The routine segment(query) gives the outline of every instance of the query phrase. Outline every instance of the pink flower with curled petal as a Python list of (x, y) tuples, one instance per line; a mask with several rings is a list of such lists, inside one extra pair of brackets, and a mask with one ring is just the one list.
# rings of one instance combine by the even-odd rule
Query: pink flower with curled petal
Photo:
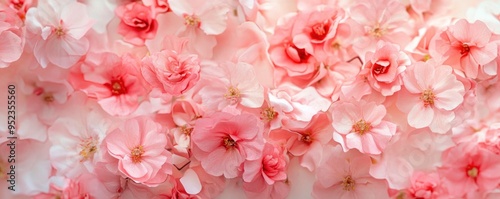
[(217, 112), (209, 116), (201, 118), (197, 120), (191, 135), (192, 145), (192, 152), (195, 158), (199, 160), (203, 168), (209, 174), (215, 176), (223, 176), (227, 178), (234, 178), (240, 175), (239, 169), (243, 162), (257, 160), (262, 157), (262, 150), (264, 145), (263, 134), (263, 125), (256, 116), (246, 113), (239, 115), (233, 115), (229, 113), (221, 112)]
[(19, 17), (10, 9), (0, 8), (0, 38), (2, 38), (0, 41), (0, 68), (4, 68), (8, 67), (11, 63), (16, 61), (20, 58), (23, 51), (25, 40), (24, 38), (23, 23)]
[(129, 178), (138, 183), (142, 183), (149, 186), (156, 186), (165, 181), (168, 175), (172, 174), (172, 168), (170, 163), (171, 155), (165, 148), (167, 145), (167, 140), (166, 136), (163, 132), (161, 125), (146, 117), (141, 117), (128, 120), (124, 125), (110, 132), (106, 137), (104, 141), (106, 144), (107, 150), (110, 155), (118, 160), (118, 170)]
[(262, 153), (262, 157), (256, 160), (252, 161), (248, 161), (244, 163), (243, 179), (245, 182), (254, 183), (258, 186), (273, 185), (277, 181), (281, 181), (287, 178), (286, 172), (286, 168), (287, 162), (282, 149), (276, 147), (271, 144), (266, 143)]
[(415, 172), (411, 178), (411, 184), (410, 186), (406, 191), (407, 196), (411, 199), (417, 199), (421, 198), (426, 199), (438, 199), (441, 193), (440, 188), (441, 184), (439, 176), (437, 173), (431, 173)]
[(319, 199), (326, 198), (339, 198), (343, 199), (360, 198), (390, 198), (388, 194), (388, 187), (386, 181), (373, 178), (369, 173), (370, 165), (372, 165), (370, 156), (357, 152), (359, 151), (352, 150), (346, 153), (342, 151), (341, 147), (337, 145), (336, 147), (329, 147), (328, 150), (331, 153), (325, 161), (321, 165), (316, 173), (316, 181), (313, 186), (312, 196)]
[(118, 33), (124, 36), (124, 41), (128, 42), (134, 45), (140, 46), (144, 45), (145, 39), (152, 39), (155, 37), (158, 26), (158, 22), (156, 21), (155, 16), (150, 7), (145, 6), (142, 2), (133, 2), (121, 6), (116, 9), (116, 14), (121, 20), (121, 21), (118, 27)]
[(406, 65), (410, 65), (410, 58), (403, 52), (399, 50), (401, 49), (397, 45), (381, 41), (377, 43), (377, 47), (374, 53), (370, 52), (367, 53), (365, 58), (366, 60), (362, 73), (366, 74), (367, 79), (370, 83), (371, 87), (375, 90), (379, 91), (383, 96), (389, 96), (400, 90), (403, 82), (401, 78), (401, 74), (403, 73), (406, 68)]
[(476, 21), (472, 23), (467, 22), (465, 19), (461, 19), (453, 25), (449, 26), (447, 30), (440, 33), (436, 34), (431, 43), (430, 49), (431, 56), (444, 59), (444, 64), (449, 65), (465, 73), (466, 76), (470, 78), (476, 78), (480, 74), (485, 74), (489, 76), (493, 76), (497, 74), (497, 63), (495, 59), (498, 55), (498, 46), (497, 42), (493, 42), (492, 33), (484, 23), (480, 21)]
[(418, 62), (410, 66), (403, 75), (403, 80), (406, 90), (398, 94), (397, 107), (402, 111), (408, 113), (407, 120), (409, 125), (415, 128), (420, 128), (429, 127), (433, 132), (440, 133), (445, 133), (451, 128), (450, 123), (455, 117), (454, 110), (463, 102), (465, 93), (464, 86), (454, 75), (450, 66), (440, 65), (431, 60), (427, 62)]
[(17, 11), (17, 15), (22, 19), (24, 20), (26, 16), (26, 14), (30, 7), (32, 7), (36, 2), (36, 0), (6, 0), (10, 3), (8, 3), (8, 7), (12, 8), (13, 10)]
[(153, 8), (155, 15), (157, 15), (161, 13), (166, 13), (169, 9), (168, 0), (142, 0), (142, 2), (145, 6), (152, 7), (154, 7)]
[(333, 138), (336, 142), (340, 143), (345, 151), (352, 149), (358, 149), (361, 153), (372, 154), (380, 154), (386, 147), (388, 143), (395, 134), (397, 126), (393, 123), (383, 120), (386, 114), (386, 108), (382, 105), (376, 105), (375, 102), (364, 102), (366, 101), (354, 102), (340, 101), (332, 105), (333, 119), (333, 126), (335, 130), (333, 134)]
[(159, 88), (163, 92), (176, 96), (183, 94), (195, 85), (198, 81), (200, 77), (200, 61), (197, 55), (183, 52), (184, 47), (187, 42), (187, 38), (180, 39), (177, 42), (174, 37), (172, 42), (177, 44), (174, 49), (166, 49), (146, 57), (142, 61), (141, 72), (147, 82), (155, 88)]
[(443, 164), (438, 170), (438, 174), (442, 179), (443, 185), (453, 197), (462, 197), (468, 193), (478, 191), (487, 192), (496, 188), (500, 182), (500, 158), (498, 155), (488, 150), (478, 146), (473, 143), (461, 143), (456, 146), (449, 149), (443, 153), (442, 160)]
[(86, 10), (86, 5), (75, 1), (66, 0), (60, 1), (52, 0), (48, 0), (48, 3), (41, 3), (35, 8), (29, 9), (26, 15), (27, 38), (27, 43), (33, 50), (36, 59), (42, 68), (46, 68), (48, 64), (53, 64), (62, 68), (70, 68), (85, 55), (86, 55), (90, 45), (88, 40), (85, 36), (94, 23), (89, 17)]

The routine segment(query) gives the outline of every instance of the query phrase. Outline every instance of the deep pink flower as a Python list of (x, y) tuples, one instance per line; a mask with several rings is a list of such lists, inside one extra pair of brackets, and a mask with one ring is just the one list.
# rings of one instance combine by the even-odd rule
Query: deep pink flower
[(500, 173), (498, 172), (500, 169), (500, 156), (486, 149), (479, 147), (472, 143), (461, 143), (456, 146), (451, 148), (444, 152), (442, 157), (443, 165), (437, 170), (443, 182), (443, 185), (453, 197), (463, 197), (466, 193), (478, 191), (490, 191), (496, 188), (500, 182)]
[(191, 135), (192, 144), (192, 150), (194, 157), (201, 161), (201, 164), (208, 174), (216, 176), (223, 176), (227, 178), (234, 178), (239, 176), (239, 167), (246, 161), (256, 160), (261, 158), (264, 144), (263, 135), (263, 125), (257, 117), (251, 114), (244, 113), (240, 115), (234, 115), (223, 112), (217, 112), (210, 116), (198, 119), (195, 124), (194, 129)]
[(110, 132), (104, 140), (109, 154), (118, 160), (118, 170), (131, 179), (138, 183), (142, 183), (149, 186), (155, 186), (164, 182), (169, 174), (172, 174), (172, 165), (170, 164), (171, 154), (165, 148), (167, 144), (167, 139), (162, 129), (161, 125), (146, 117), (140, 117), (127, 120), (123, 126)]
[(358, 149), (360, 152), (370, 154), (380, 154), (386, 147), (391, 138), (395, 135), (397, 126), (394, 123), (383, 120), (386, 114), (386, 108), (382, 105), (377, 105), (373, 102), (360, 101), (361, 102), (340, 102), (332, 104), (333, 120), (333, 126), (335, 130), (333, 134), (333, 138), (336, 142), (340, 143), (345, 151), (352, 149)]
[(438, 198), (439, 194), (440, 183), (439, 175), (436, 173), (431, 173), (415, 172), (411, 178), (411, 184), (409, 188), (408, 188), (406, 192), (407, 196), (411, 199), (434, 199)]
[(121, 6), (116, 9), (116, 14), (121, 20), (121, 21), (118, 27), (118, 33), (124, 36), (125, 41), (138, 46), (144, 45), (145, 40), (154, 38), (158, 27), (158, 23), (155, 18), (155, 14), (150, 7), (145, 6), (142, 2), (132, 2)]

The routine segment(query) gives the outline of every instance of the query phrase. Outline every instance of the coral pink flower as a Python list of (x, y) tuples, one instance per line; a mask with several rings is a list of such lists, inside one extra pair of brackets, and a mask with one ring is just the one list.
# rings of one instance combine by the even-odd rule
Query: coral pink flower
[(164, 182), (169, 174), (172, 174), (171, 164), (169, 163), (171, 155), (165, 148), (167, 144), (167, 139), (165, 134), (163, 133), (162, 126), (148, 118), (144, 117), (140, 117), (129, 120), (121, 127), (110, 132), (104, 141), (108, 150), (109, 154), (118, 160), (118, 170), (128, 177), (136, 182), (145, 184), (149, 186), (154, 186)]
[(144, 5), (149, 7), (153, 7), (153, 8), (155, 15), (162, 13), (166, 13), (169, 9), (168, 0), (142, 0), (142, 1)]
[(256, 80), (256, 75), (252, 65), (243, 62), (239, 62), (235, 64), (231, 62), (226, 62), (216, 66), (205, 66), (206, 70), (206, 76), (209, 83), (201, 88), (199, 92), (202, 101), (202, 105), (209, 111), (221, 110), (228, 106), (240, 106), (251, 108), (256, 108), (261, 107), (264, 102), (264, 89)]
[(428, 126), (433, 132), (444, 133), (450, 129), (450, 123), (455, 117), (454, 110), (463, 102), (465, 93), (464, 86), (454, 75), (450, 66), (443, 65), (439, 65), (431, 61), (426, 62), (418, 62), (409, 67), (403, 75), (403, 79), (404, 85), (408, 92), (403, 92), (399, 94), (397, 105), (400, 110), (408, 113), (407, 120), (409, 125), (415, 128), (423, 128)]
[(500, 169), (500, 157), (492, 152), (481, 147), (476, 146), (472, 143), (460, 143), (460, 144), (445, 151), (442, 158), (443, 163), (442, 167), (437, 170), (443, 182), (443, 185), (453, 197), (462, 197), (467, 193), (478, 191), (490, 191), (496, 188), (500, 182), (500, 173), (498, 172)]
[(353, 198), (389, 198), (387, 183), (383, 180), (374, 179), (369, 173), (369, 169), (371, 164), (371, 158), (356, 151), (342, 152), (341, 146), (337, 146), (333, 149), (329, 148), (331, 154), (329, 158), (324, 161), (318, 169), (316, 177), (317, 181), (313, 184), (312, 196), (315, 198), (340, 198), (344, 199)]
[(121, 20), (121, 21), (118, 27), (118, 33), (124, 36), (124, 41), (128, 42), (134, 45), (144, 45), (145, 39), (152, 39), (155, 37), (158, 26), (158, 22), (156, 21), (155, 16), (150, 7), (146, 6), (140, 2), (133, 2), (126, 4), (119, 7), (115, 10), (116, 14)]
[(188, 40), (184, 38), (178, 41), (175, 49), (167, 49), (153, 54), (144, 58), (142, 62), (141, 72), (147, 82), (155, 88), (158, 88), (164, 92), (176, 96), (181, 95), (194, 86), (200, 78), (200, 61), (196, 54), (183, 53), (184, 46)]
[(239, 167), (246, 161), (258, 160), (262, 155), (262, 150), (264, 145), (263, 134), (263, 125), (256, 116), (250, 114), (244, 113), (240, 115), (233, 115), (229, 113), (221, 112), (217, 112), (208, 117), (201, 118), (197, 120), (191, 136), (192, 144), (192, 154), (200, 161), (202, 166), (208, 174), (216, 176), (223, 176), (227, 178), (234, 178), (239, 176)]
[(496, 42), (492, 42), (492, 33), (484, 23), (480, 21), (470, 23), (463, 19), (458, 21), (453, 25), (449, 27), (446, 31), (436, 34), (431, 43), (431, 56), (444, 59), (444, 64), (449, 65), (459, 70), (464, 72), (467, 77), (472, 78), (476, 78), (481, 73), (489, 76), (493, 76), (497, 74), (497, 62), (493, 61), (498, 55), (498, 45)]
[[(73, 84), (75, 88), (83, 90), (90, 97), (97, 99), (98, 102), (105, 111), (112, 115), (128, 115), (135, 111), (139, 105), (139, 97), (145, 94), (145, 87), (143, 87), (143, 80), (139, 70), (140, 62), (130, 55), (125, 55), (120, 58), (114, 54), (110, 53), (104, 53), (102, 54), (92, 55), (91, 59), (97, 58), (97, 62), (93, 63), (93, 59), (85, 63), (81, 66), (80, 71), (75, 72), (72, 84)], [(76, 76), (81, 75), (81, 77)]]
[(401, 73), (403, 73), (406, 68), (406, 65), (410, 65), (410, 59), (404, 52), (400, 51), (399, 46), (381, 41), (377, 44), (377, 48), (374, 53), (368, 52), (365, 58), (366, 62), (364, 66), (364, 70), (360, 73), (365, 73), (369, 82), (373, 89), (378, 91), (384, 96), (389, 96), (400, 90), (402, 84)]
[(411, 185), (406, 191), (407, 196), (411, 199), (416, 199), (420, 198), (429, 199), (434, 199), (438, 198), (439, 194), (440, 183), (439, 175), (436, 173), (431, 173), (415, 172), (411, 178)]
[(262, 157), (256, 160), (252, 161), (248, 161), (244, 163), (243, 181), (248, 182), (255, 183), (256, 186), (263, 185), (273, 185), (277, 181), (281, 181), (287, 179), (286, 170), (285, 172), (287, 163), (283, 149), (280, 149), (272, 145), (273, 144), (266, 143), (262, 153)]
[(23, 51), (24, 43), (24, 33), (22, 29), (23, 23), (19, 17), (10, 9), (0, 8), (0, 38), (2, 38), (0, 41), (0, 68), (8, 67), (10, 63), (16, 61), (20, 58)]
[(306, 168), (310, 171), (314, 171), (319, 165), (323, 155), (323, 147), (332, 140), (331, 137), (331, 133), (333, 129), (331, 125), (331, 121), (327, 114), (323, 112), (319, 112), (315, 115), (314, 115), (310, 122), (306, 122), (291, 120), (287, 120), (283, 122), (284, 131), (289, 134), (289, 138), (287, 142), (288, 150), (292, 155), (300, 157), (300, 165)]
[(333, 120), (333, 126), (335, 130), (333, 134), (333, 139), (342, 145), (344, 152), (354, 148), (359, 150), (360, 152), (370, 154), (380, 154), (386, 147), (391, 138), (396, 132), (396, 124), (383, 120), (386, 114), (386, 108), (382, 105), (377, 105), (373, 102), (359, 101), (361, 102), (339, 102), (332, 104)]
[(22, 19), (25, 19), (26, 15), (26, 14), (29, 9), (36, 1), (37, 0), (5, 0), (9, 2), (8, 5), (8, 7), (12, 8), (13, 10), (17, 11), (17, 15)]
[(80, 58), (86, 54), (89, 48), (89, 42), (85, 35), (92, 26), (94, 22), (89, 17), (86, 10), (86, 5), (75, 1), (64, 1), (48, 0), (48, 3), (41, 3), (35, 8), (29, 9), (25, 19), (27, 30), (30, 36), (27, 42), (33, 49), (34, 54), (39, 64), (44, 68), (50, 63), (62, 68), (69, 68), (75, 64)]

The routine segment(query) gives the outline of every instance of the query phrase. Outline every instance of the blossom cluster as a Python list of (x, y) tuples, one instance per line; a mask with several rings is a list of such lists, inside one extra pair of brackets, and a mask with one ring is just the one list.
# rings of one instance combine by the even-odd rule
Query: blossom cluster
[[(16, 85), (16, 137), (16, 191), (8, 190), (8, 126), (0, 122), (0, 198), (156, 198), (320, 198), (407, 199), (500, 198), (500, 82), (498, 75), (500, 64), (500, 1), (406, 0), (0, 0), (0, 88)], [(7, 104), (7, 91), (0, 93), (0, 104)], [(0, 114), (1, 121), (7, 121), (6, 114)]]

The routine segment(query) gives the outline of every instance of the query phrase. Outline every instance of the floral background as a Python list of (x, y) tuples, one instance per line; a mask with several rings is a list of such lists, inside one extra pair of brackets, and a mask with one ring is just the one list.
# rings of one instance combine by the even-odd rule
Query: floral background
[[(0, 89), (0, 167), (0, 198), (246, 198), (328, 198), (397, 199), (500, 198), (500, 82), (498, 78), (500, 43), (500, 1), (404, 0), (0, 0)], [(8, 106), (15, 100), (15, 125), (9, 125)], [(14, 150), (9, 136), (13, 131), (16, 137)], [(13, 149), (16, 163), (8, 161)]]

